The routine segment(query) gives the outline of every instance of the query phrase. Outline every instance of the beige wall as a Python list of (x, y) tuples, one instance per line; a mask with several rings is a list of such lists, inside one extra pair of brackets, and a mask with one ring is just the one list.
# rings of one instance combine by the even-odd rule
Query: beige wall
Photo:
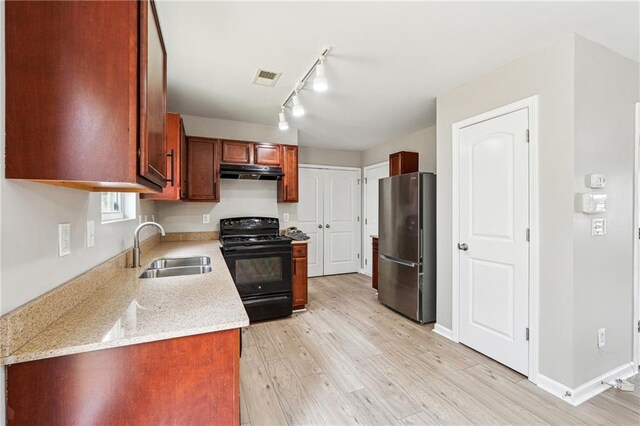
[(348, 167), (361, 167), (362, 161), (362, 152), (356, 151), (339, 150), (300, 146), (299, 151), (299, 164), (322, 165)]
[[(576, 210), (573, 215), (574, 335), (574, 385), (578, 385), (620, 366), (632, 360), (633, 286), (633, 240), (634, 236), (633, 209), (635, 103), (640, 100), (639, 64), (587, 39), (576, 37), (575, 52), (575, 97), (574, 190), (576, 194), (592, 191), (607, 194), (609, 198), (606, 214), (597, 216), (607, 218), (607, 235), (603, 237), (591, 237), (591, 222), (593, 215), (587, 215)], [(607, 188), (600, 190), (589, 190), (585, 180), (588, 173), (603, 173), (608, 177)], [(606, 328), (606, 345), (600, 350), (595, 343), (598, 328)]]
[(415, 132), (366, 150), (362, 154), (362, 165), (366, 166), (386, 161), (388, 161), (389, 154), (400, 151), (410, 151), (419, 153), (419, 170), (425, 172), (436, 172), (436, 126), (431, 126)]
[(437, 221), (438, 225), (437, 244), (437, 322), (447, 328), (451, 328), (451, 289), (452, 247), (456, 242), (451, 242), (452, 186), (452, 124), (473, 116), (534, 95), (539, 96), (539, 106), (540, 264), (540, 368), (542, 374), (570, 386), (574, 383), (573, 346), (573, 220), (574, 212), (573, 137), (573, 62), (574, 36), (568, 36), (553, 44), (528, 55), (459, 87), (439, 97), (437, 103)]
[(298, 145), (298, 132), (296, 128), (291, 128), (286, 131), (282, 131), (276, 126), (271, 126), (267, 125), (211, 118), (186, 115), (182, 115), (187, 135), (194, 136), (212, 137), (226, 139), (250, 141), (281, 144)]

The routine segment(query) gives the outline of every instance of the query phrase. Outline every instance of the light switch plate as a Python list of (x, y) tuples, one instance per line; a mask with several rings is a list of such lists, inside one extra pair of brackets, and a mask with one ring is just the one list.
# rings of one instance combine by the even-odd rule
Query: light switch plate
[(590, 188), (605, 188), (606, 186), (607, 180), (605, 175), (601, 174), (597, 174), (593, 173), (595, 174), (590, 174), (589, 177)]
[(606, 339), (605, 328), (602, 328), (598, 329), (598, 348), (600, 348), (604, 346), (606, 342)]
[(284, 213), (283, 216), (283, 220), (284, 222), (288, 222), (289, 220), (289, 213)]
[(95, 222), (92, 220), (88, 221), (87, 222), (87, 238), (86, 245), (87, 243), (87, 248), (93, 247), (95, 244)]
[(209, 224), (210, 222), (210, 215), (208, 214), (203, 214), (203, 220), (202, 218), (203, 222), (201, 223), (205, 224)]
[(63, 223), (59, 225), (59, 257), (67, 256), (71, 253), (70, 240), (70, 232), (71, 228), (69, 223)]
[(591, 233), (592, 236), (602, 236), (606, 235), (607, 230), (606, 227), (606, 219), (604, 218), (593, 218), (591, 222), (592, 222)]

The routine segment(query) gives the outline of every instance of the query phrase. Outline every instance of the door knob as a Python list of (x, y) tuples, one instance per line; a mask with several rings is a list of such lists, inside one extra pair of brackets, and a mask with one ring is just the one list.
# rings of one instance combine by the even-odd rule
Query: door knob
[(328, 224), (326, 224), (326, 228), (330, 228), (330, 225)]
[(458, 243), (458, 249), (463, 251), (467, 251), (469, 247), (468, 246), (466, 243)]
[(322, 224), (318, 224), (318, 228), (321, 229), (322, 228)]

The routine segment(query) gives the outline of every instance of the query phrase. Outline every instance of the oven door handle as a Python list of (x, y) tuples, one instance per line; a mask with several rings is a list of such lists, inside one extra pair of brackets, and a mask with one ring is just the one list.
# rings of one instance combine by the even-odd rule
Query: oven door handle
[(251, 299), (242, 299), (243, 304), (245, 305), (262, 304), (269, 303), (282, 300), (287, 300), (291, 297), (288, 295), (284, 295), (280, 296), (270, 296), (264, 297), (264, 296)]
[(273, 245), (251, 245), (247, 246), (230, 247), (224, 248), (223, 246), (225, 252), (240, 252), (257, 250), (264, 249), (269, 249), (274, 253), (279, 251), (285, 252), (290, 251), (290, 245), (275, 246)]

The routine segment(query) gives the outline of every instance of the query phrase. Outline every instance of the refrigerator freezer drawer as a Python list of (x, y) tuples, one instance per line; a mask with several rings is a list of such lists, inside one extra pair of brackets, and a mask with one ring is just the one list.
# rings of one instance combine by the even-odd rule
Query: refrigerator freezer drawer
[(390, 258), (384, 255), (380, 255), (378, 266), (378, 294), (380, 302), (401, 313), (415, 320), (420, 320), (419, 315), (419, 278), (420, 266), (416, 263)]

